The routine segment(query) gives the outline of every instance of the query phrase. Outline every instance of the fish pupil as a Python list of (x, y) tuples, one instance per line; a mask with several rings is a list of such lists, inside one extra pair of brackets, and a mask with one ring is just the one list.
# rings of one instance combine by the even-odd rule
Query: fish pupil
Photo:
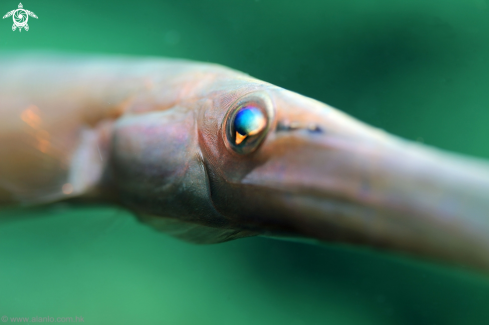
[(247, 136), (256, 134), (263, 130), (266, 124), (266, 119), (263, 113), (259, 108), (252, 106), (246, 106), (242, 107), (236, 115), (234, 122), (235, 131), (239, 133), (240, 135)]

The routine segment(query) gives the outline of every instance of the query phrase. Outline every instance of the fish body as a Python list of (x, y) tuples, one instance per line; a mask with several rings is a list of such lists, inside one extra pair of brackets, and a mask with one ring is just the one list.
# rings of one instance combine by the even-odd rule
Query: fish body
[(144, 222), (155, 228), (192, 242), (211, 243), (255, 235), (304, 238), (327, 242), (339, 242), (404, 252), (489, 270), (489, 168), (486, 162), (453, 154), (401, 139), (364, 124), (327, 105), (219, 65), (181, 60), (150, 58), (27, 55), (0, 58), (0, 202), (7, 204), (42, 204), (76, 197), (109, 200), (130, 209)]

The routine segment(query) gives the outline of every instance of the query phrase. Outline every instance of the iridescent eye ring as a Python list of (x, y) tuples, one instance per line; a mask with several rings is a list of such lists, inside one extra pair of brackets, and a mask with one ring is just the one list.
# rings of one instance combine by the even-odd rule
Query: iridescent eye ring
[(268, 95), (262, 92), (256, 92), (242, 97), (235, 102), (231, 106), (226, 115), (223, 122), (223, 139), (227, 148), (239, 154), (248, 154), (256, 150), (263, 141), (269, 130), (274, 118), (274, 111), (272, 102)]

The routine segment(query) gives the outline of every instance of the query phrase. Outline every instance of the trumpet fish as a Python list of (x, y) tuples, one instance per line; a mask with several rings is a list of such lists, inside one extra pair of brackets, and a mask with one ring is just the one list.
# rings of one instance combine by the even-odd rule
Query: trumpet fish
[(0, 57), (0, 205), (36, 205), (74, 198), (108, 200), (129, 209), (143, 222), (156, 229), (195, 243), (214, 243), (256, 235), (341, 243), (411, 254), (489, 271), (489, 165), (483, 161), (446, 152), (402, 139), (362, 123), (330, 106), (219, 65), (171, 59), (106, 56), (21, 55)]

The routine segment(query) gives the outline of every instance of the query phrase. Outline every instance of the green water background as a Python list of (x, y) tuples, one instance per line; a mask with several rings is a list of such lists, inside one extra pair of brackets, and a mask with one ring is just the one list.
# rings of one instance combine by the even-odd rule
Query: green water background
[[(489, 2), (482, 0), (375, 0), (281, 1), (277, 0), (102, 1), (51, 1), (28, 0), (22, 5), (38, 15), (40, 19), (29, 18), (29, 32), (11, 32), (12, 18), (0, 20), (0, 50), (56, 50), (78, 52), (168, 56), (220, 63), (335, 106), (369, 123), (401, 136), (457, 152), (489, 158), (489, 73)], [(212, 246), (196, 246), (173, 239), (138, 224), (131, 215), (114, 207), (59, 204), (38, 209), (0, 211), (0, 317), (83, 317), (86, 324), (448, 324), (489, 324), (489, 279), (468, 271), (370, 252), (331, 246), (322, 247), (260, 238), (245, 239)], [(18, 2), (0, 0), (0, 15), (17, 8)]]

